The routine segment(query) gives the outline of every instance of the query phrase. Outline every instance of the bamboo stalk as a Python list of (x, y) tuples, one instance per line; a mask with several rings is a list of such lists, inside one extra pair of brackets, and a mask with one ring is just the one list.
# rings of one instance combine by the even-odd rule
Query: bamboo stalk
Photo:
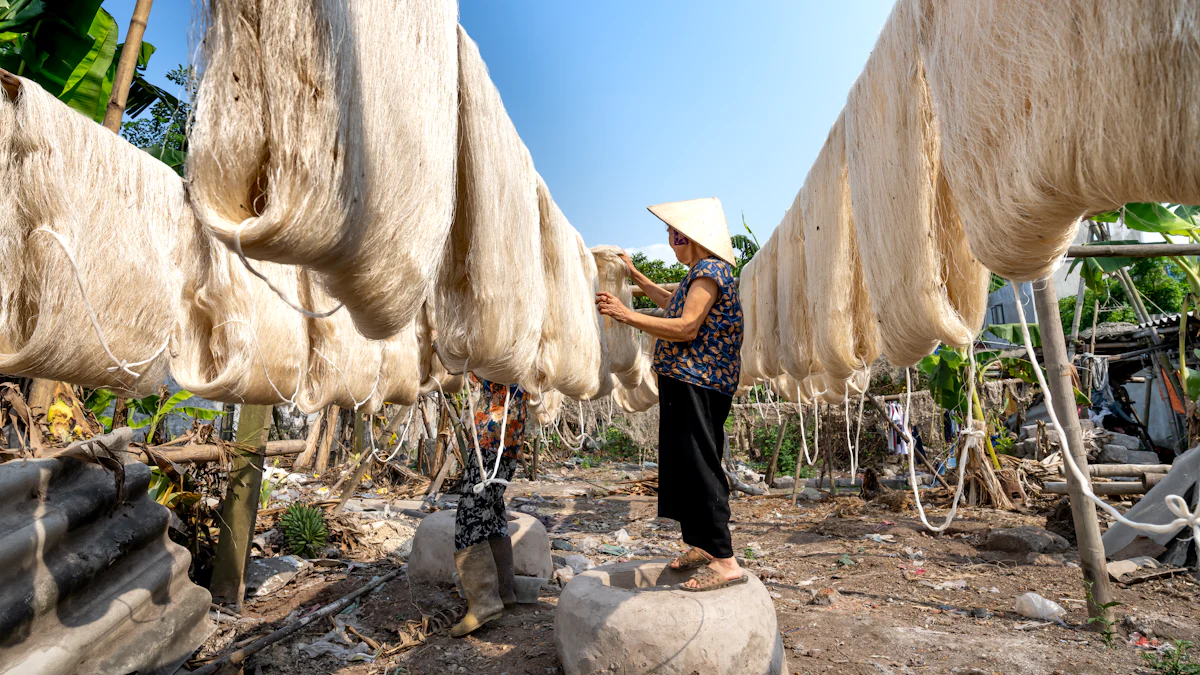
[(119, 132), (123, 118), (129, 91), (141, 49), (142, 42), (153, 0), (137, 0), (114, 77), (112, 92), (107, 105), (103, 126), (114, 132)]

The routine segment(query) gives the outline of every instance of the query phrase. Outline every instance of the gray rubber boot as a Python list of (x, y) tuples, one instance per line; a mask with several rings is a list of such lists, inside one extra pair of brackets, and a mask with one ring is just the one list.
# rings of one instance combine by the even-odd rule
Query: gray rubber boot
[(497, 571), (498, 587), (498, 593), (506, 609), (515, 606), (517, 602), (515, 592), (514, 563), (512, 543), (509, 536), (489, 538), (489, 543)]
[(455, 562), (462, 588), (466, 596), (468, 607), (467, 615), (451, 629), (450, 636), (455, 638), (465, 636), (488, 622), (503, 615), (504, 605), (497, 591), (497, 570), (490, 545), (486, 541), (455, 552)]

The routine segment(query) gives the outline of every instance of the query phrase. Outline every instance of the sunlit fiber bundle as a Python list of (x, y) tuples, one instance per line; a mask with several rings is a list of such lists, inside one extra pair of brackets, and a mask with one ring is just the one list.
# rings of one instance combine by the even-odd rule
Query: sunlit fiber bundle
[(0, 259), (11, 262), (0, 266), (0, 353), (9, 353), (16, 350), (11, 341), (12, 336), (20, 334), (22, 311), (21, 306), (23, 275), (23, 266), (14, 262), (19, 260), (28, 229), (20, 215), (17, 204), (16, 193), (19, 163), (12, 142), (16, 121), (15, 105), (5, 96), (0, 96)]
[(527, 150), (513, 126), (474, 42), (460, 29), (460, 122), (461, 128), (457, 208), (437, 289), (439, 352), (448, 367), (457, 371), (466, 368), (493, 382), (509, 384), (534, 381), (535, 363), (547, 302), (545, 276), (528, 272), (542, 261), (536, 173)]
[(972, 257), (942, 171), (937, 128), (917, 52), (917, 24), (910, 4), (902, 1), (895, 6), (864, 69), (851, 90), (844, 113), (849, 182), (859, 252), (873, 308), (878, 319), (881, 346), (891, 362), (899, 366), (910, 366), (934, 350), (939, 342), (961, 347), (967, 345), (981, 326), (987, 303), (988, 271)]
[(539, 397), (531, 399), (528, 403), (528, 412), (538, 427), (546, 427), (554, 425), (559, 418), (564, 398), (561, 392), (550, 390), (541, 393)]
[(744, 264), (740, 274), (738, 289), (740, 303), (743, 311), (743, 338), (740, 352), (741, 366), (739, 380), (739, 386), (752, 386), (766, 379), (761, 366), (759, 342), (761, 339), (759, 326), (758, 299), (760, 288), (759, 259), (757, 255)]
[(422, 358), (429, 350), (423, 348), (429, 341), (428, 333), (423, 330), (424, 326), (419, 313), (410, 323), (393, 336), (381, 342), (381, 358), (378, 389), (379, 398), (382, 402), (403, 405), (411, 405), (421, 393), (422, 382), (425, 378), (422, 366), (427, 365), (427, 361), (423, 363)]
[(552, 198), (548, 188), (539, 175), (537, 182), (540, 217), (541, 265), (548, 294), (537, 358), (535, 381), (526, 386), (532, 391), (558, 390), (573, 399), (593, 395), (600, 387), (602, 351), (595, 303), (596, 275), (589, 277), (582, 264), (578, 235)]
[(602, 398), (610, 394), (613, 384), (607, 338), (602, 323), (602, 318), (595, 306), (594, 301), (595, 294), (600, 291), (599, 273), (595, 257), (585, 243), (582, 237), (576, 230), (575, 234), (576, 252), (591, 296), (590, 303), (590, 320), (584, 328), (588, 340), (599, 344), (599, 360), (596, 364), (596, 387), (582, 397), (589, 399)]
[(753, 257), (757, 264), (755, 283), (757, 289), (755, 294), (758, 365), (764, 377), (768, 379), (774, 378), (783, 373), (781, 357), (781, 339), (778, 321), (778, 271), (779, 263), (778, 254), (779, 242), (778, 237), (774, 232)]
[(409, 323), (433, 282), (453, 213), (457, 140), (457, 8), (454, 0), (416, 0), (400, 3), (311, 0), (295, 3), (209, 0), (200, 87), (190, 144), (188, 168), (197, 214), (216, 236), (253, 258), (303, 265), (315, 271), (337, 299), (345, 303), (361, 333), (374, 338), (387, 338)]
[(771, 380), (770, 385), (771, 390), (786, 401), (796, 403), (808, 403), (812, 401), (808, 391), (801, 387), (801, 382), (795, 379), (790, 375), (785, 373)]
[[(630, 387), (636, 387), (641, 375), (639, 363), (641, 348), (639, 342), (638, 331), (609, 317), (601, 317), (601, 324), (607, 345), (610, 371)], [(623, 252), (620, 248), (613, 246), (599, 246), (591, 248), (596, 265), (600, 290), (611, 293), (627, 306), (632, 306), (632, 292), (627, 280), (629, 276), (628, 268), (619, 256)]]
[(1018, 2), (982, 0), (975, 2), (922, 2), (921, 31), (922, 56), (942, 137), (942, 159), (974, 253), (988, 268), (1006, 277), (1025, 281), (1047, 276), (1074, 236), (1079, 217), (1130, 202), (1200, 203), (1200, 55), (1200, 4), (1175, 0)]
[(779, 351), (781, 365), (784, 371), (797, 381), (802, 381), (816, 368), (807, 286), (807, 271), (804, 242), (804, 221), (801, 205), (801, 192), (793, 202), (772, 237), (778, 239), (777, 310), (777, 327), (780, 340)]
[(618, 383), (612, 393), (613, 400), (621, 409), (627, 412), (643, 412), (651, 408), (658, 403), (658, 390), (656, 376), (651, 372), (646, 372), (636, 387), (628, 388)]
[(6, 189), (17, 208), (7, 207), (0, 239), (6, 269), (0, 276), (4, 321), (0, 323), (0, 372), (63, 381), (142, 395), (157, 389), (166, 374), (168, 339), (174, 324), (180, 289), (171, 258), (181, 232), (191, 220), (180, 178), (161, 162), (63, 104), (34, 82), (22, 79), (17, 104), (7, 108)]
[[(384, 341), (368, 340), (357, 331), (348, 313), (340, 312), (326, 318), (305, 318), (309, 348), (308, 367), (301, 382), (297, 403), (304, 412), (314, 412), (331, 404), (368, 412), (379, 410), (385, 397), (382, 389)], [(300, 302), (306, 308), (329, 306), (331, 299), (313, 279), (306, 269), (300, 273)]]
[(437, 321), (435, 308), (428, 300), (418, 313), (415, 319), (418, 323), (419, 338), (418, 342), (420, 350), (421, 394), (437, 391), (445, 393), (462, 391), (465, 382), (462, 372), (451, 373), (442, 363), (435, 350), (435, 341)]
[[(207, 237), (198, 225), (194, 228), (201, 240), (191, 251), (197, 255), (198, 265), (186, 267), (177, 326), (171, 341), (171, 372), (181, 387), (207, 400), (251, 404), (277, 404), (294, 399), (300, 379), (307, 367), (310, 354), (304, 317), (286, 304), (264, 281), (250, 274), (236, 257), (222, 244)], [(276, 287), (298, 298), (299, 267), (263, 262), (258, 268)]]
[(840, 114), (807, 177), (801, 195), (807, 280), (806, 288), (813, 331), (814, 352), (830, 379), (846, 379), (853, 371), (863, 368), (878, 356), (877, 329), (863, 275), (854, 229), (847, 175), (844, 116)]

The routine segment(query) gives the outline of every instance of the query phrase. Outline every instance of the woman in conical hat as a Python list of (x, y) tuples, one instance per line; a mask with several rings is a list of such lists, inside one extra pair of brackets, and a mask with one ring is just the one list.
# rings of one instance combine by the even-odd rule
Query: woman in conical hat
[(678, 570), (699, 569), (681, 588), (690, 591), (707, 591), (746, 581), (734, 556), (729, 527), (728, 483), (722, 464), (724, 427), (739, 380), (743, 319), (734, 276), (735, 257), (720, 200), (710, 198), (660, 204), (648, 209), (667, 224), (668, 240), (678, 260), (689, 267), (689, 273), (673, 293), (651, 282), (624, 256), (632, 280), (667, 314), (663, 319), (636, 313), (605, 291), (596, 295), (600, 313), (658, 338), (654, 353), (654, 369), (658, 377), (660, 411), (658, 516), (680, 521), (683, 542), (692, 547), (669, 565)]

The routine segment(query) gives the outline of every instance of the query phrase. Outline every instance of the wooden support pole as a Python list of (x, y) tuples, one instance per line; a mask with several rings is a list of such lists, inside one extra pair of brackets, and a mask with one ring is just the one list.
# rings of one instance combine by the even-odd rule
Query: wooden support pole
[(245, 572), (248, 564), (259, 504), (263, 466), (263, 453), (272, 419), (272, 405), (242, 405), (236, 432), (236, 442), (250, 446), (253, 450), (235, 450), (236, 457), (229, 475), (229, 483), (220, 511), (221, 528), (214, 558), (213, 574), (210, 588), (214, 601), (237, 610), (241, 605), (245, 591)]
[(110, 98), (107, 104), (103, 126), (114, 132), (119, 132), (123, 118), (129, 90), (137, 64), (145, 31), (153, 0), (137, 0), (116, 69)]
[(537, 480), (539, 468), (539, 457), (542, 440), (540, 435), (535, 438), (531, 466), (531, 480)]
[[(1048, 384), (1053, 398), (1054, 410), (1065, 433), (1066, 448), (1085, 477), (1089, 475), (1087, 456), (1084, 448), (1071, 378), (1071, 373), (1059, 311), (1059, 306), (1053, 278), (1049, 278), (1033, 284), (1034, 300), (1038, 315), (1043, 354)], [(1103, 608), (1114, 600), (1107, 570), (1105, 553), (1095, 506), (1084, 494), (1084, 487), (1069, 470), (1066, 478), (1070, 488), (1070, 502), (1088, 601), (1089, 617), (1112, 621), (1112, 610)], [(1105, 624), (1097, 622), (1090, 625), (1099, 630), (1105, 628)]]
[(315, 460), (319, 441), (321, 437), (321, 432), (324, 420), (327, 418), (327, 410), (322, 410), (317, 412), (315, 420), (310, 423), (304, 449), (294, 464), (294, 469), (298, 470), (307, 468), (312, 466)]
[(772, 485), (776, 474), (778, 460), (787, 427), (791, 417), (784, 417), (780, 422), (775, 447), (766, 474), (766, 483), (769, 489)]
[(372, 463), (372, 455), (373, 449), (367, 442), (367, 425), (371, 422), (365, 421), (362, 413), (354, 411), (354, 441), (356, 452), (359, 456), (358, 464), (352, 477), (346, 485), (338, 502), (331, 511), (336, 512), (342, 511), (346, 503), (351, 497)]
[(1067, 258), (1110, 258), (1119, 257), (1142, 258), (1185, 256), (1200, 254), (1200, 244), (1144, 244), (1122, 245), (1099, 245), (1094, 244), (1068, 247)]
[(325, 429), (320, 441), (314, 467), (314, 471), (319, 474), (323, 474), (328, 468), (332, 446), (339, 430), (339, 423), (340, 407), (336, 405), (330, 405), (325, 416), (326, 420)]

